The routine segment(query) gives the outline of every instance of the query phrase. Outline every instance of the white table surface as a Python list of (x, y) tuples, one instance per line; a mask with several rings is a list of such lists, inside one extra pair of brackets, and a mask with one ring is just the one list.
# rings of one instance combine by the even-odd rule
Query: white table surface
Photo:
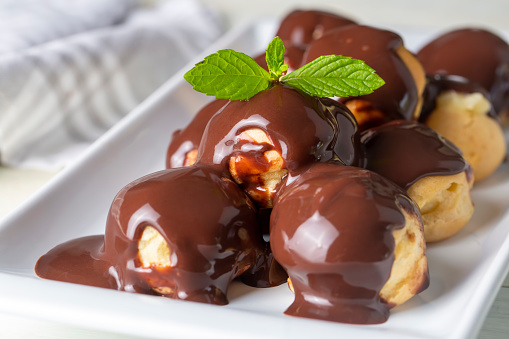
[[(234, 26), (246, 20), (251, 20), (261, 16), (281, 16), (294, 8), (320, 8), (344, 13), (362, 22), (390, 27), (391, 25), (438, 29), (462, 25), (480, 25), (491, 28), (509, 31), (509, 0), (430, 0), (415, 2), (406, 0), (353, 0), (349, 1), (297, 0), (259, 0), (253, 1), (231, 0), (208, 0), (207, 2), (220, 10), (229, 26)], [(112, 333), (100, 332), (59, 324), (59, 323), (26, 318), (11, 314), (0, 314), (0, 338), (63, 338), (70, 339), (93, 338), (130, 338), (125, 336)], [(0, 219), (21, 204), (26, 199), (58, 173), (33, 170), (23, 170), (0, 167)], [(509, 275), (501, 287), (479, 335), (479, 338), (509, 338)]]

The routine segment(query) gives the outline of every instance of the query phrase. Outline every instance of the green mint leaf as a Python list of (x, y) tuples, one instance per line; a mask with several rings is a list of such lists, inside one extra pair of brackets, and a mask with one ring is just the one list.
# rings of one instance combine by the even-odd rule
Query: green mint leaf
[(185, 80), (189, 82), (195, 90), (215, 97), (219, 99), (242, 100), (247, 100), (259, 92), (268, 88), (273, 84), (269, 73), (260, 66), (250, 57), (245, 54), (234, 51), (226, 48), (208, 56), (202, 61), (184, 75)]
[(289, 66), (288, 64), (284, 64), (280, 66), (279, 70), (278, 74), (279, 72), (279, 75), (278, 80), (279, 78), (282, 74), (288, 70)]
[(280, 80), (282, 83), (302, 91), (310, 95), (320, 97), (331, 97), (335, 96), (340, 97), (357, 96), (369, 94), (386, 83), (377, 75), (373, 69), (360, 60), (337, 55), (322, 56), (294, 71), (284, 76)]
[(283, 72), (284, 72), (288, 69), (288, 65), (284, 65), (284, 58), (285, 48), (283, 43), (281, 39), (277, 35), (269, 44), (266, 50), (266, 61), (269, 71), (271, 75), (274, 80), (278, 80), (281, 76)]

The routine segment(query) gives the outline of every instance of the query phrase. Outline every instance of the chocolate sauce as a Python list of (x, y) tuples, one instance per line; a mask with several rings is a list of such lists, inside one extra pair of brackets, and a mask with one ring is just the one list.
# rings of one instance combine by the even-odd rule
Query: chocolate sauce
[[(74, 240), (56, 247), (38, 260), (36, 267), (37, 274), (44, 278), (141, 293), (157, 294), (151, 287), (166, 287), (173, 290), (164, 295), (171, 298), (218, 304), (227, 304), (226, 291), (229, 283), (237, 276), (250, 269), (245, 278), (248, 283), (269, 286), (271, 282), (264, 283), (257, 280), (273, 276), (263, 270), (271, 271), (272, 259), (260, 232), (252, 202), (238, 186), (209, 167), (195, 166), (165, 170), (141, 178), (123, 188), (114, 199), (108, 216), (105, 236), (89, 237)], [(170, 249), (171, 266), (160, 268), (143, 268), (138, 257), (138, 242), (145, 226), (152, 226), (164, 237)], [(265, 258), (271, 262), (264, 263)]]
[(166, 168), (173, 168), (185, 166), (186, 155), (191, 151), (198, 149), (204, 131), (207, 124), (213, 115), (217, 113), (229, 101), (224, 99), (216, 99), (205, 106), (199, 111), (188, 126), (183, 129), (179, 129), (173, 133), (172, 138), (167, 151), (166, 162)]
[(348, 109), (342, 104), (338, 107), (337, 101), (329, 98), (320, 98), (320, 105), (328, 111), (332, 112), (334, 116), (337, 125), (335, 125), (335, 134), (334, 151), (335, 155), (334, 160), (338, 160), (345, 165), (354, 166), (358, 166), (361, 152), (360, 141), (360, 135), (355, 118)]
[(97, 235), (71, 240), (59, 245), (54, 248), (49, 252), (38, 260), (36, 267), (36, 272), (38, 276), (53, 280), (75, 283), (98, 287), (117, 289), (118, 287), (116, 279), (109, 271), (111, 264), (105, 257), (104, 248), (104, 235)]
[(276, 35), (280, 37), (285, 43), (285, 45), (296, 45), (309, 44), (314, 40), (321, 37), (325, 33), (332, 29), (349, 25), (356, 24), (355, 21), (339, 15), (320, 11), (310, 10), (295, 10), (287, 15), (282, 21)]
[(240, 280), (247, 285), (260, 288), (271, 287), (281, 285), (287, 281), (288, 275), (284, 269), (275, 259), (270, 247), (270, 243), (266, 243), (266, 249), (261, 254), (257, 256), (257, 262), (246, 270), (245, 273), (240, 276)]
[(396, 120), (368, 130), (361, 134), (361, 141), (364, 147), (365, 162), (363, 166), (393, 181), (404, 189), (408, 189), (411, 185), (421, 178), (434, 175), (452, 175), (466, 171), (467, 175), (471, 175), (471, 169), (464, 159), (460, 150), (453, 144), (428, 127), (420, 123), (401, 120)]
[[(486, 89), (478, 84), (460, 76), (434, 74), (436, 75), (428, 75), (423, 97), (423, 104), (421, 112), (419, 116), (419, 121), (424, 122), (427, 120), (436, 107), (436, 101), (439, 95), (446, 91), (453, 91), (466, 94), (479, 93), (483, 95), (490, 102), (490, 96)], [(497, 120), (499, 119), (492, 105), (487, 115)]]
[[(369, 66), (385, 81), (385, 85), (368, 95), (356, 97), (371, 102), (375, 108), (381, 111), (392, 119), (403, 119), (412, 120), (417, 106), (419, 95), (413, 76), (404, 62), (397, 53), (397, 49), (403, 46), (403, 39), (393, 32), (360, 25), (350, 25), (342, 28), (331, 30), (321, 38), (311, 43), (308, 48), (304, 57), (303, 63), (307, 63), (323, 55), (333, 54), (346, 56), (362, 60)], [(340, 99), (345, 102), (353, 97)]]
[[(403, 228), (406, 222), (401, 208), (411, 215), (417, 215), (419, 210), (402, 189), (374, 172), (358, 168), (327, 163), (316, 163), (296, 175), (288, 177), (286, 185), (282, 187), (276, 198), (271, 218), (271, 245), (275, 258), (288, 271), (295, 293), (295, 301), (285, 312), (289, 315), (348, 323), (367, 324), (381, 323), (387, 321), (390, 306), (378, 295), (389, 278), (395, 257), (394, 252), (395, 244), (392, 231)], [(423, 276), (423, 285), (428, 281)]]
[[(276, 150), (284, 158), (286, 170), (293, 171), (310, 162), (338, 159), (347, 165), (353, 165), (357, 163), (358, 145), (358, 137), (354, 118), (346, 107), (329, 99), (322, 100), (311, 97), (286, 86), (276, 84), (271, 88), (259, 93), (247, 101), (231, 101), (222, 110), (221, 114), (213, 116), (205, 131), (199, 150), (197, 163), (220, 165), (225, 169), (231, 156), (241, 154), (253, 160), (251, 166), (259, 166), (261, 171), (265, 170), (263, 160), (259, 160), (259, 154), (269, 150)], [(265, 132), (271, 140), (273, 145), (266, 143), (252, 146), (238, 140), (238, 135), (249, 129), (259, 129)]]
[(277, 286), (287, 281), (288, 276), (286, 272), (275, 259), (270, 248), (269, 238), (270, 234), (270, 216), (273, 208), (259, 208), (257, 213), (259, 226), (264, 238), (266, 247), (264, 254), (259, 256), (257, 264), (251, 267), (241, 276), (240, 280), (250, 286), (261, 287), (266, 287)]
[(464, 77), (482, 86), (490, 92), (495, 111), (499, 112), (505, 109), (509, 109), (509, 45), (502, 39), (493, 33), (482, 29), (465, 28), (449, 32), (438, 37), (427, 44), (418, 52), (417, 56), (425, 68), (427, 74), (456, 75)]

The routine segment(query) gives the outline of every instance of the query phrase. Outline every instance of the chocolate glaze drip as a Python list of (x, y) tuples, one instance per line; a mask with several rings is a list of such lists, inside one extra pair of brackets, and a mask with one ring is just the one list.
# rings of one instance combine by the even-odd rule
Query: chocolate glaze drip
[(493, 33), (482, 29), (465, 28), (449, 32), (438, 37), (427, 44), (418, 52), (417, 56), (425, 68), (427, 74), (440, 74), (459, 75), (479, 84), (490, 92), (495, 111), (499, 112), (505, 109), (509, 109), (509, 45), (502, 39)]
[(354, 117), (348, 109), (344, 105), (338, 106), (335, 100), (328, 98), (320, 98), (320, 104), (333, 114), (337, 124), (335, 145), (334, 148), (334, 152), (339, 160), (346, 165), (355, 166), (359, 166), (359, 155), (361, 152), (360, 135), (356, 121)]
[(275, 259), (270, 247), (270, 243), (266, 243), (266, 247), (264, 252), (257, 256), (257, 262), (246, 270), (245, 273), (240, 276), (240, 280), (247, 285), (260, 288), (271, 287), (280, 285), (287, 281), (288, 275), (284, 269)]
[[(221, 113), (212, 118), (206, 129), (199, 149), (197, 162), (207, 164), (221, 165), (222, 168), (227, 168), (226, 164), (232, 155), (240, 154), (253, 160), (251, 166), (259, 167), (262, 172), (268, 164), (259, 159), (265, 151), (274, 149), (284, 158), (286, 170), (293, 171), (308, 163), (318, 161), (327, 161), (331, 159), (337, 159), (348, 165), (353, 165), (357, 163), (358, 145), (358, 137), (354, 118), (346, 107), (329, 99), (322, 100), (311, 97), (286, 86), (276, 84), (271, 88), (258, 94), (247, 101), (231, 101), (223, 109)], [(244, 142), (239, 142), (237, 138), (242, 132), (253, 128), (260, 129), (268, 135), (274, 145), (262, 144), (255, 147)]]
[[(251, 268), (251, 272), (246, 272), (245, 282), (262, 285), (256, 278), (262, 279), (271, 275), (252, 268), (263, 266), (269, 272), (272, 260), (260, 233), (253, 204), (237, 185), (209, 167), (197, 165), (158, 172), (139, 179), (128, 185), (117, 194), (109, 213), (104, 240), (102, 236), (77, 239), (54, 248), (39, 260), (36, 267), (37, 274), (44, 278), (141, 293), (156, 294), (151, 287), (169, 287), (174, 291), (166, 297), (218, 304), (227, 304), (226, 291), (231, 280)], [(152, 226), (164, 237), (170, 249), (171, 267), (157, 268), (143, 268), (138, 257), (138, 242), (145, 226)], [(270, 263), (263, 263), (264, 258), (271, 259)]]
[(197, 150), (207, 124), (213, 115), (217, 113), (230, 100), (220, 99), (216, 99), (205, 106), (198, 112), (191, 122), (186, 128), (177, 130), (173, 133), (172, 138), (167, 151), (166, 162), (166, 168), (172, 168), (181, 167), (185, 165), (186, 154), (193, 150)]
[(274, 258), (268, 241), (270, 232), (270, 216), (273, 208), (260, 208), (257, 215), (260, 229), (266, 242), (266, 250), (263, 254), (259, 256), (257, 264), (249, 268), (244, 275), (239, 278), (248, 285), (258, 287), (270, 287), (279, 285), (287, 281), (288, 276), (286, 272)]
[(405, 227), (406, 221), (401, 209), (405, 210), (411, 215), (418, 215), (418, 209), (402, 189), (374, 172), (358, 168), (327, 163), (316, 163), (296, 175), (289, 177), (277, 196), (271, 218), (271, 245), (275, 257), (288, 272), (295, 291), (295, 301), (284, 313), (291, 315), (340, 322), (364, 324), (381, 323), (387, 320), (390, 306), (380, 298), (379, 293), (389, 278), (394, 260), (395, 243), (391, 231)]
[[(415, 81), (407, 66), (397, 53), (397, 49), (403, 46), (403, 42), (400, 36), (392, 32), (361, 25), (350, 25), (342, 28), (331, 30), (321, 38), (311, 43), (308, 48), (304, 57), (303, 63), (307, 63), (323, 55), (333, 54), (347, 56), (362, 60), (376, 71), (385, 82), (385, 85), (368, 95), (361, 96), (356, 98), (364, 99), (372, 103), (374, 107), (380, 110), (392, 119), (403, 119), (412, 120), (414, 112), (417, 106), (419, 96)], [(344, 102), (353, 98), (340, 98)]]
[[(490, 102), (490, 95), (485, 89), (478, 84), (460, 76), (434, 74), (436, 75), (427, 75), (427, 80), (425, 89), (423, 95), (423, 104), (420, 116), (418, 121), (425, 122), (430, 115), (436, 108), (436, 101), (439, 95), (446, 91), (452, 90), (453, 91), (466, 94), (479, 93), (483, 95)], [(491, 117), (497, 120), (499, 119), (492, 105), (488, 114)]]
[(110, 274), (109, 270), (112, 265), (105, 256), (104, 249), (104, 235), (97, 235), (71, 240), (57, 246), (39, 259), (36, 265), (36, 272), (38, 276), (48, 279), (106, 288), (117, 289), (118, 285), (114, 275)]
[(471, 169), (464, 159), (460, 150), (453, 144), (428, 127), (420, 123), (397, 120), (365, 131), (361, 135), (361, 141), (364, 147), (365, 162), (363, 166), (393, 181), (404, 189), (408, 189), (411, 185), (421, 178), (434, 175), (451, 175), (466, 171), (467, 175), (471, 175)]
[(353, 20), (334, 14), (320, 11), (310, 10), (295, 10), (286, 16), (282, 21), (276, 35), (280, 37), (285, 43), (285, 45), (297, 45), (308, 44), (320, 37), (326, 32), (332, 29), (348, 25), (356, 24)]

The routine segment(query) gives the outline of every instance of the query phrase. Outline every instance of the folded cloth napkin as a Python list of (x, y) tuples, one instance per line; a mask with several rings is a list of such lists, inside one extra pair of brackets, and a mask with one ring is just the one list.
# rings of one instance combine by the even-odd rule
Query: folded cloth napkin
[[(11, 28), (4, 21), (0, 25), (0, 39), (5, 45), (0, 51), (0, 163), (5, 166), (49, 170), (58, 170), (75, 160), (83, 150), (131, 110), (191, 59), (221, 35), (223, 27), (217, 13), (196, 0), (172, 0), (147, 2), (119, 0), (82, 1), (46, 0), (54, 4), (44, 10), (28, 10), (23, 16), (26, 27), (20, 29), (13, 19)], [(9, 13), (16, 14), (23, 2), (29, 7), (38, 1), (7, 1), (11, 7), (0, 4), (0, 19)], [(6, 31), (19, 38), (9, 40)], [(39, 18), (42, 14), (47, 15), (47, 20)], [(9, 41), (13, 41), (12, 46), (7, 46)], [(40, 29), (42, 37), (36, 33)], [(91, 3), (90, 8), (84, 3)]]
[(123, 21), (137, 3), (137, 0), (71, 0), (17, 0), (1, 0), (0, 5), (0, 54), (16, 51), (49, 41), (85, 31), (102, 27), (106, 27)]

